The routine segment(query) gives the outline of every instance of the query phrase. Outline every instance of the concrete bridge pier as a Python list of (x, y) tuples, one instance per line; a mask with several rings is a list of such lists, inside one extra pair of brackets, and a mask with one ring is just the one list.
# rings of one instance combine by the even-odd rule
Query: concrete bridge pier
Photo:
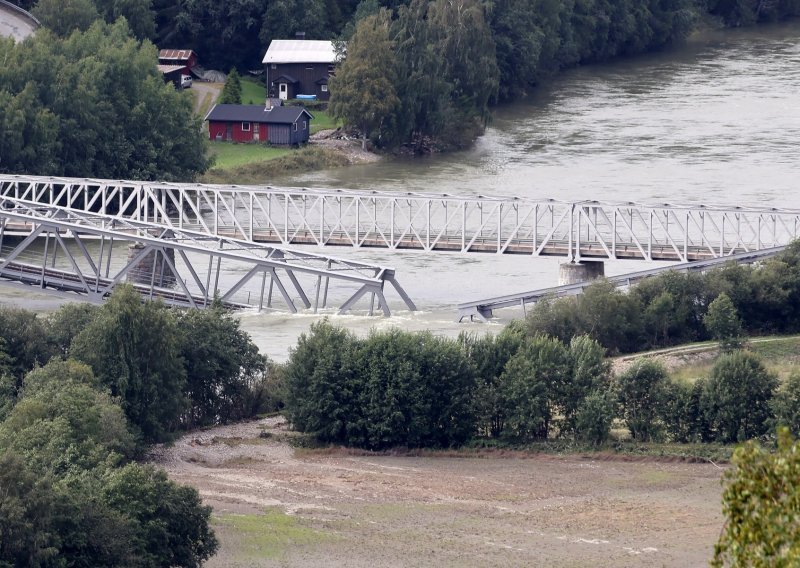
[(573, 261), (571, 262), (563, 263), (559, 265), (559, 275), (558, 286), (565, 285), (575, 284), (592, 280), (604, 276), (604, 262), (598, 261)]

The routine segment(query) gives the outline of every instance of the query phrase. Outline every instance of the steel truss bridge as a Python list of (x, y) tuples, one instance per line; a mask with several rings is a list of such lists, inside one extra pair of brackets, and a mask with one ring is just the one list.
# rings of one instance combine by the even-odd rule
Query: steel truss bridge
[(148, 222), (171, 228), (248, 241), (292, 245), (343, 246), (352, 247), (557, 256), (576, 261), (621, 259), (662, 260), (682, 262), (710, 259), (785, 245), (798, 236), (800, 211), (770, 208), (723, 207), (578, 201), (535, 200), (511, 197), (462, 197), (432, 194), (187, 184), (21, 176), (0, 175), (0, 196), (60, 207), (72, 211), (92, 211), (117, 218)]
[[(144, 297), (163, 299), (168, 304), (197, 308), (208, 307), (217, 296), (227, 307), (269, 309), (278, 298), (290, 312), (297, 312), (297, 301), (307, 308), (319, 309), (329, 307), (329, 287), (349, 289), (347, 299), (338, 306), (340, 312), (351, 310), (363, 299), (368, 299), (370, 315), (377, 308), (385, 315), (391, 315), (384, 293), (386, 283), (391, 284), (411, 311), (417, 309), (397, 281), (393, 270), (375, 265), (285, 249), (143, 220), (127, 219), (122, 216), (78, 210), (73, 203), (68, 207), (9, 197), (7, 193), (0, 200), (0, 281), (27, 289), (35, 288), (64, 296), (101, 303), (120, 282), (131, 281)], [(126, 247), (127, 260), (120, 261), (120, 255), (112, 252), (121, 244)]]

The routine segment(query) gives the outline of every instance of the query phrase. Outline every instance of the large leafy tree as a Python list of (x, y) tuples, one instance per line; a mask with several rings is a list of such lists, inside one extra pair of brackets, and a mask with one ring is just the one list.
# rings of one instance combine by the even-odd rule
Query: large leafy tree
[(190, 180), (207, 169), (208, 165), (199, 117), (194, 117), (191, 99), (165, 83), (155, 66), (156, 52), (152, 44), (135, 40), (127, 23), (121, 19), (111, 26), (98, 20), (85, 32), (60, 39), (43, 29), (20, 45), (4, 41), (0, 71), (0, 127), (5, 135), (0, 138), (0, 171), (9, 172), (117, 178)]
[(120, 286), (93, 320), (73, 341), (70, 351), (71, 356), (90, 365), (100, 382), (108, 388), (114, 396), (120, 397), (122, 406), (129, 420), (141, 433), (146, 442), (166, 441), (179, 424), (179, 418), (185, 407), (186, 370), (181, 357), (181, 336), (175, 321), (164, 304), (157, 302), (143, 302), (138, 293), (130, 286)]
[(359, 22), (347, 48), (347, 58), (339, 67), (336, 76), (331, 79), (331, 98), (330, 107), (333, 115), (358, 128), (362, 138), (362, 148), (366, 147), (367, 138), (379, 138), (386, 129), (392, 129), (397, 119), (396, 113), (400, 110), (400, 100), (397, 93), (397, 87), (400, 77), (394, 42), (390, 36), (390, 12), (383, 10), (377, 14), (367, 17)]
[(212, 309), (184, 311), (178, 315), (178, 326), (181, 332), (180, 352), (185, 363), (187, 381), (185, 390), (189, 403), (182, 422), (185, 427), (194, 427), (243, 419), (258, 411), (260, 401), (254, 398), (255, 393), (264, 381), (268, 367), (268, 359), (260, 354), (248, 334), (241, 330), (239, 321), (223, 310), (222, 306), (216, 305)]

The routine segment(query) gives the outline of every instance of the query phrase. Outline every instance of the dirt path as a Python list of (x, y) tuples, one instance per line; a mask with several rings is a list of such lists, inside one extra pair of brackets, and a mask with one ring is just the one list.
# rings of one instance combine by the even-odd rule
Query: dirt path
[(195, 114), (204, 117), (213, 106), (222, 90), (224, 84), (220, 83), (207, 83), (199, 81), (195, 81), (191, 87), (192, 93), (195, 97), (194, 108)]
[(354, 456), (343, 450), (326, 453), (294, 451), (286, 442), (287, 432), (282, 418), (213, 429), (183, 437), (170, 449), (161, 449), (154, 458), (177, 481), (195, 486), (214, 509), (216, 531), (222, 542), (220, 552), (207, 566), (372, 566), (706, 566), (721, 525), (719, 468), (710, 464), (606, 461), (577, 457), (481, 458)]

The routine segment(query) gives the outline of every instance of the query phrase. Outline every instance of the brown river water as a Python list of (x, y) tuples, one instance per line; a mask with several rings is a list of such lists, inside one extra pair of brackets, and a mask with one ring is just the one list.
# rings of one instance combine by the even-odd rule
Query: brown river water
[[(706, 32), (667, 52), (567, 71), (536, 90), (527, 100), (497, 108), (486, 134), (468, 151), (416, 159), (386, 159), (377, 163), (320, 171), (285, 179), (267, 180), (274, 185), (430, 192), (470, 195), (514, 195), (532, 198), (627, 200), (649, 203), (699, 203), (800, 208), (800, 20), (787, 24), (732, 31)], [(456, 324), (456, 303), (555, 285), (559, 260), (514, 256), (325, 249), (324, 253), (396, 267), (398, 278), (421, 310), (415, 313), (401, 311), (398, 297), (388, 294), (396, 315), (389, 319), (352, 315), (332, 317), (333, 321), (360, 334), (394, 325), (411, 330), (428, 329), (451, 337), (461, 331), (496, 332), (520, 311), (503, 310), (495, 324)], [(242, 313), (241, 322), (265, 354), (277, 360), (285, 360), (298, 335), (321, 316), (312, 314)], [(0, 300), (43, 311), (51, 309), (59, 302), (0, 287)], [(656, 266), (629, 260), (606, 264), (606, 274), (616, 274)]]

